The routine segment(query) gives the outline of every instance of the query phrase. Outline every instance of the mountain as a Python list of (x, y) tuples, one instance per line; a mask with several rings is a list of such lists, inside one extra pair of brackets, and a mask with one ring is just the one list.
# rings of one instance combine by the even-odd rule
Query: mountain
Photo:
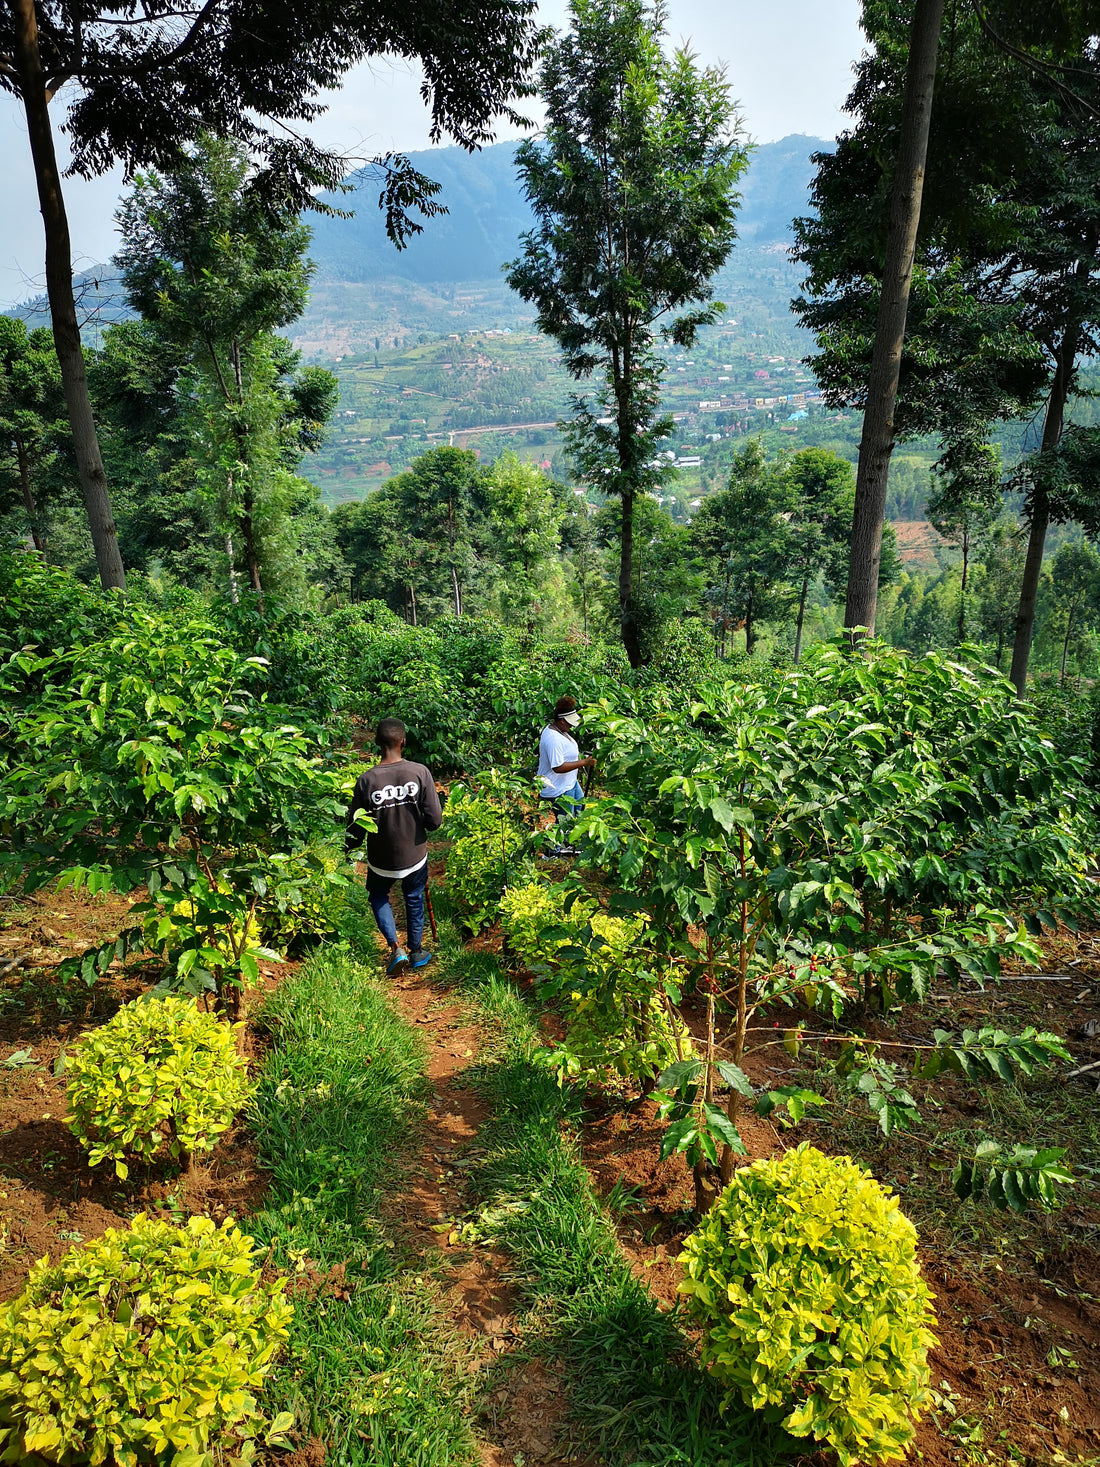
[[(515, 143), (497, 144), (471, 155), (456, 147), (410, 154), (414, 166), (441, 184), (439, 199), (449, 212), (425, 223), (424, 230), (400, 252), (387, 240), (377, 202), (378, 180), (368, 171), (350, 178), (355, 194), (325, 196), (332, 205), (356, 210), (351, 220), (323, 216), (314, 221), (311, 253), (318, 265), (318, 283), (339, 282), (365, 283), (395, 276), (420, 285), (498, 279), (502, 265), (519, 255), (519, 236), (532, 226), (532, 215), (517, 178), (514, 163)], [(829, 142), (799, 134), (756, 148), (744, 181), (738, 231), (743, 242), (760, 245), (787, 241), (792, 218), (806, 210), (813, 169), (810, 154), (835, 146)]]
[[(530, 330), (534, 312), (505, 285), (501, 268), (520, 253), (520, 236), (531, 227), (532, 215), (514, 171), (515, 143), (509, 141), (470, 155), (456, 147), (412, 153), (412, 164), (441, 185), (439, 200), (449, 212), (431, 219), (401, 252), (387, 238), (377, 200), (379, 181), (368, 169), (350, 178), (353, 193), (325, 197), (334, 207), (355, 210), (351, 218), (314, 214), (309, 221), (314, 232), (310, 252), (317, 269), (306, 312), (289, 331), (309, 359), (322, 360), (409, 344), (419, 339), (469, 330)], [(785, 257), (793, 217), (807, 209), (813, 152), (831, 150), (833, 143), (801, 134), (756, 147), (742, 183), (743, 202), (738, 217), (739, 242), (716, 282), (716, 292), (752, 331), (796, 330), (787, 305), (797, 286), (797, 272)], [(128, 314), (115, 267), (102, 265), (78, 278), (79, 312), (93, 342), (96, 331)], [(48, 304), (42, 296), (12, 310), (33, 325), (49, 324)]]

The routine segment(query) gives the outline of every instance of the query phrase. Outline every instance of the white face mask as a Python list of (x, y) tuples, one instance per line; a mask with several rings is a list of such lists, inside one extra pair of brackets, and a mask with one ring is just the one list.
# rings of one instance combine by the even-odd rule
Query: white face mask
[(566, 723), (571, 728), (576, 728), (581, 721), (580, 715), (576, 711), (571, 711), (560, 715), (562, 721)]

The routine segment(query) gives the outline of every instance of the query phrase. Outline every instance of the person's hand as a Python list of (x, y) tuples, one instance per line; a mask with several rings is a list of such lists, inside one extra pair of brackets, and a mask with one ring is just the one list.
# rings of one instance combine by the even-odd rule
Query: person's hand
[(587, 769), (594, 769), (597, 762), (595, 756), (587, 756), (583, 762), (583, 766)]

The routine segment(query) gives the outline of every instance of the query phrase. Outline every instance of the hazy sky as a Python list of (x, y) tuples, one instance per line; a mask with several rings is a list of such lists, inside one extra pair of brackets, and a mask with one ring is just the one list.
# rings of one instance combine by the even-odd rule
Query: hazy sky
[[(861, 50), (857, 0), (786, 0), (781, 6), (747, 0), (669, 0), (669, 34), (674, 43), (686, 39), (704, 64), (725, 63), (751, 138), (764, 143), (796, 132), (831, 138), (844, 123), (840, 108), (851, 82), (851, 67)], [(355, 68), (314, 131), (321, 142), (365, 157), (394, 148), (412, 150), (428, 147), (427, 114), (419, 96), (419, 73), (412, 68), (377, 62)], [(42, 291), (42, 233), (22, 111), (9, 95), (0, 95), (0, 191), (5, 213), (0, 230), (0, 303), (7, 304)], [(122, 180), (118, 172), (90, 182), (68, 180), (66, 190), (76, 270), (107, 260), (117, 246), (113, 216)], [(562, 25), (566, 9), (565, 0), (542, 0), (542, 17), (551, 24)], [(59, 123), (63, 93), (51, 108)]]

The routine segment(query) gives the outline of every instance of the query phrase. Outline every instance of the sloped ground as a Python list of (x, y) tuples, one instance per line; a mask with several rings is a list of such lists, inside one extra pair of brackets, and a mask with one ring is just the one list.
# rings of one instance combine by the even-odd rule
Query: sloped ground
[[(925, 1128), (883, 1138), (860, 1102), (838, 1103), (828, 1119), (783, 1130), (751, 1117), (743, 1127), (751, 1158), (810, 1137), (826, 1150), (848, 1149), (898, 1192), (921, 1232), (925, 1273), (936, 1294), (941, 1344), (932, 1357), (935, 1406), (921, 1425), (912, 1460), (936, 1465), (1100, 1462), (1100, 1131), (1093, 1085), (1052, 1074), (1017, 1087), (915, 1082), (931, 1117)], [(616, 1437), (616, 1410), (631, 1412), (629, 1358), (599, 1345), (599, 1328), (612, 1329), (621, 1276), (597, 1271), (590, 1316), (562, 1315), (562, 1298), (538, 1278), (560, 1266), (560, 1248), (526, 1233), (483, 1224), (488, 1197), (500, 1174), (502, 1022), (468, 987), (470, 957), (518, 998), (525, 976), (506, 976), (493, 933), (463, 953), (448, 928), (441, 964), (383, 987), (423, 1055), (423, 1103), (402, 1116), (402, 1137), (378, 1185), (378, 1223), (397, 1269), (386, 1286), (407, 1312), (400, 1350), (423, 1348), (430, 1400), (452, 1417), (426, 1462), (477, 1461), (487, 1467), (591, 1461), (674, 1461), (657, 1441), (650, 1457), (625, 1455), (630, 1439)], [(136, 962), (114, 969), (93, 989), (58, 982), (53, 964), (123, 925), (126, 905), (64, 893), (39, 893), (32, 902), (0, 906), (0, 1081), (0, 1299), (14, 1296), (35, 1257), (58, 1254), (147, 1208), (169, 1214), (254, 1215), (296, 1277), (295, 1292), (316, 1329), (365, 1318), (388, 1350), (392, 1343), (345, 1265), (277, 1242), (278, 1193), (272, 1192), (272, 1163), (245, 1122), (184, 1179), (152, 1167), (123, 1186), (101, 1168), (92, 1173), (63, 1124), (64, 1080), (52, 1072), (59, 1051), (157, 976)], [(595, 1195), (585, 1228), (612, 1229), (651, 1320), (674, 1319), (691, 1181), (682, 1159), (659, 1160), (660, 1126), (649, 1103), (594, 1090), (545, 1123), (582, 1162)], [(995, 1022), (1012, 1031), (1032, 1024), (1065, 1035), (1080, 1065), (1100, 1059), (1100, 934), (1062, 935), (1047, 941), (1044, 979), (1010, 974), (994, 989), (936, 993), (927, 1007), (865, 1018), (867, 1034), (922, 1041), (932, 1029)], [(1017, 1218), (956, 1201), (950, 1187), (950, 1163), (983, 1135), (1068, 1147), (1080, 1180), (1058, 1215)], [(301, 1357), (289, 1358), (278, 1390), (303, 1413), (300, 1446), (283, 1463), (318, 1467), (332, 1449), (324, 1399), (305, 1409)], [(767, 1034), (746, 1065), (755, 1081), (824, 1083)], [(681, 1431), (686, 1462), (717, 1463), (692, 1446), (694, 1428), (672, 1416), (660, 1427), (673, 1439)], [(621, 1402), (597, 1398), (604, 1356), (620, 1371)], [(266, 1063), (273, 1035), (253, 1029), (249, 1041), (258, 1067)], [(292, 966), (268, 973), (269, 988), (299, 972)], [(677, 1369), (691, 1381), (690, 1334)], [(583, 1441), (603, 1440), (604, 1458), (586, 1457)], [(744, 1461), (780, 1460), (756, 1443)], [(379, 1373), (355, 1376), (357, 1400)], [(375, 1461), (367, 1441), (348, 1460)], [(594, 1303), (606, 1277), (607, 1312)], [(534, 1177), (509, 1184), (539, 1190)]]

